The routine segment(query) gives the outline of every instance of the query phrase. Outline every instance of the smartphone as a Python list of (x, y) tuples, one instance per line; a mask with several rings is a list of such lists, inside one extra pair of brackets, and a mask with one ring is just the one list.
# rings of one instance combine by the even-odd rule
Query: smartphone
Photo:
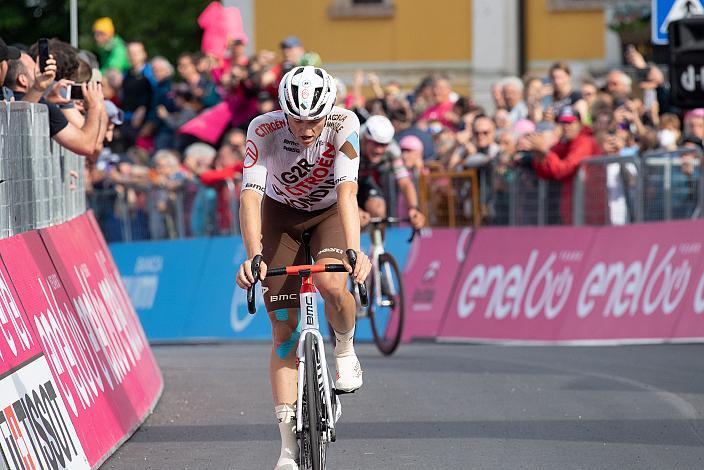
[(38, 57), (40, 69), (41, 72), (44, 73), (46, 66), (47, 61), (49, 57), (49, 43), (47, 38), (40, 38), (38, 41)]
[(84, 98), (82, 88), (80, 84), (74, 84), (70, 86), (69, 91), (68, 99), (75, 100), (83, 100)]

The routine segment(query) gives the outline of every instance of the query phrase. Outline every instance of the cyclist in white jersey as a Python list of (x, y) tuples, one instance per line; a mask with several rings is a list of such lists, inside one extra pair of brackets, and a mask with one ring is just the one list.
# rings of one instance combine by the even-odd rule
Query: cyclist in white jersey
[[(353, 112), (334, 106), (336, 91), (334, 81), (323, 69), (306, 66), (295, 68), (283, 76), (279, 88), (279, 100), (282, 110), (264, 114), (254, 119), (248, 128), (240, 208), (240, 224), (248, 259), (240, 267), (236, 283), (245, 289), (255, 282), (251, 271), (251, 260), (258, 254), (262, 255), (261, 275), (265, 302), (272, 325), (273, 345), (270, 364), (270, 377), (282, 444), (275, 470), (297, 470), (299, 458), (295, 432), (295, 414), (297, 382), (295, 351), (300, 332), (297, 314), (300, 280), (294, 277), (266, 278), (267, 267), (306, 263), (301, 244), (301, 233), (311, 231), (311, 252), (317, 264), (344, 262), (356, 282), (364, 282), (371, 268), (370, 260), (360, 249), (360, 227), (357, 203), (357, 182), (359, 163), (359, 121)], [(362, 371), (353, 346), (355, 322), (355, 300), (347, 288), (348, 275), (340, 273), (315, 274), (315, 284), (324, 299), (326, 316), (335, 331), (336, 388), (348, 392), (362, 386)], [(352, 248), (357, 254), (357, 263), (353, 273), (346, 259), (345, 250)]]

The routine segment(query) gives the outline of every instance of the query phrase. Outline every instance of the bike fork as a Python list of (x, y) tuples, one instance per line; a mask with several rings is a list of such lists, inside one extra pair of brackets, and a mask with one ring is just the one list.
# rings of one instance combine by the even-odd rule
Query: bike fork
[(301, 433), (303, 425), (302, 407), (304, 391), (305, 367), (305, 340), (308, 335), (314, 336), (314, 348), (319, 358), (320, 368), (317, 374), (322, 381), (324, 404), (327, 414), (327, 429), (334, 432), (334, 416), (332, 406), (332, 396), (326, 358), (323, 346), (323, 338), (319, 331), (319, 327), (315, 289), (309, 276), (303, 278), (301, 292), (299, 296), (302, 330), (297, 347), (298, 369), (298, 384), (297, 395), (298, 405), (296, 409), (296, 431)]

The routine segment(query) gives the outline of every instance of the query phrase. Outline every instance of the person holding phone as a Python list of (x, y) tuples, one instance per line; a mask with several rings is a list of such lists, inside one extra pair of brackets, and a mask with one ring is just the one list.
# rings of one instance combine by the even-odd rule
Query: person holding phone
[[(84, 96), (83, 105), (86, 112), (84, 125), (79, 127), (69, 122), (57, 105), (48, 102), (43, 98), (39, 98), (38, 103), (48, 106), (49, 118), (50, 136), (64, 147), (74, 152), (85, 156), (94, 161), (102, 149), (103, 140), (107, 126), (107, 115), (105, 111), (104, 99), (101, 86), (96, 81), (80, 85)], [(5, 81), (7, 86), (13, 91), (16, 100), (25, 100), (26, 95), (42, 94), (51, 86), (55, 72), (51, 70), (51, 55), (47, 62), (46, 72), (42, 74), (39, 70), (39, 65), (27, 53), (22, 53), (19, 59), (10, 61)]]
[(20, 56), (20, 50), (13, 47), (7, 46), (5, 42), (0, 37), (0, 87), (2, 88), (3, 94), (0, 99), (9, 99), (11, 92), (3, 86), (8, 68), (8, 60), (17, 60)]

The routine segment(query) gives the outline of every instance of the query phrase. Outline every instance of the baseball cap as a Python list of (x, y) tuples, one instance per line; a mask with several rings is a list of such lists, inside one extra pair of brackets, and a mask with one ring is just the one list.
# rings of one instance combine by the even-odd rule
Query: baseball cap
[(15, 47), (9, 46), (6, 44), (2, 38), (0, 38), (0, 61), (11, 60), (16, 60), (20, 58), (21, 53), (19, 49)]
[(536, 131), (536, 125), (531, 121), (527, 119), (522, 119), (513, 124), (513, 132), (521, 136), (526, 134), (531, 133)]
[(407, 135), (400, 139), (399, 143), (399, 147), (403, 150), (407, 150), (418, 151), (423, 152), (424, 148), (423, 142), (417, 136), (413, 135)]
[(559, 123), (570, 123), (581, 120), (579, 112), (570, 106), (566, 106), (561, 109), (557, 117), (556, 121)]
[(294, 36), (288, 36), (280, 43), (280, 47), (285, 49), (286, 48), (290, 48), (300, 46), (302, 46), (302, 43), (298, 37)]
[(209, 145), (205, 143), (199, 142), (191, 144), (185, 148), (184, 153), (184, 157), (187, 158), (191, 157), (194, 158), (204, 157), (205, 158), (214, 158), (217, 153), (216, 149)]

